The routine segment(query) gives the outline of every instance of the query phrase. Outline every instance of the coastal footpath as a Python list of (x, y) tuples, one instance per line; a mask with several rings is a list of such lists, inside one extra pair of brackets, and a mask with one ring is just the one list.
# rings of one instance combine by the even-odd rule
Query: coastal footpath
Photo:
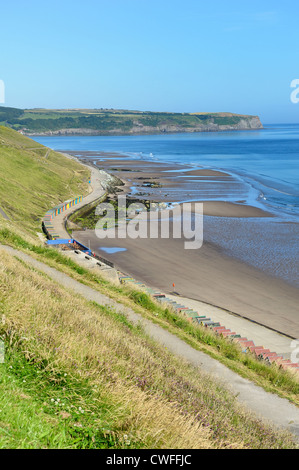
[[(274, 362), (284, 369), (292, 368), (294, 372), (299, 372), (299, 364), (291, 362), (290, 358), (293, 351), (292, 344), (290, 337), (272, 329), (266, 327), (239, 315), (239, 316), (219, 307), (202, 302), (176, 295), (167, 297), (172, 307), (179, 306), (183, 302), (182, 308), (177, 308), (178, 314), (184, 314), (189, 320), (213, 329), (216, 333), (228, 338), (228, 340), (234, 339), (240, 343), (244, 351), (249, 350), (262, 360), (266, 360), (269, 364)], [(90, 186), (90, 194), (77, 204), (67, 208), (62, 212), (58, 214), (51, 220), (51, 224), (56, 235), (63, 240), (70, 238), (71, 236), (68, 230), (68, 218), (80, 208), (88, 207), (95, 202), (97, 202), (107, 196), (107, 188), (113, 179), (110, 174), (90, 166), (91, 171)], [(136, 286), (141, 285), (147, 289), (145, 285), (129, 275), (124, 275), (118, 267), (118, 277), (125, 282), (129, 282)], [(166, 302), (165, 296), (160, 293), (155, 286), (161, 300)], [(80, 258), (75, 256), (76, 261), (79, 262)], [(83, 260), (85, 266), (87, 263)], [(266, 346), (257, 346), (261, 344)], [(189, 308), (192, 304), (193, 308)]]
[(221, 383), (232, 393), (238, 397), (238, 402), (248, 410), (256, 414), (257, 418), (269, 423), (273, 423), (277, 429), (285, 428), (290, 431), (299, 441), (299, 411), (297, 407), (286, 400), (265, 391), (248, 380), (244, 379), (216, 360), (201, 352), (195, 349), (170, 332), (137, 314), (131, 309), (89, 287), (84, 285), (68, 276), (44, 264), (17, 250), (4, 246), (0, 245), (0, 249), (5, 251), (13, 256), (16, 256), (45, 274), (58, 283), (63, 287), (71, 290), (88, 300), (113, 309), (121, 314), (125, 314), (129, 321), (137, 326), (141, 326), (146, 334), (169, 350), (172, 353), (183, 360), (209, 374)]
[[(286, 350), (291, 351), (289, 338), (283, 336), (266, 328), (230, 314), (224, 310), (198, 302), (193, 302), (193, 309), (189, 307), (192, 300), (174, 296), (166, 296), (157, 291), (153, 291), (143, 284), (118, 271), (118, 276), (121, 281), (143, 289), (159, 301), (171, 308), (177, 310), (179, 315), (184, 315), (191, 321), (211, 329), (229, 341), (233, 340), (241, 344), (244, 352), (249, 351), (257, 356), (261, 361), (266, 361), (270, 364), (275, 362), (283, 368), (297, 370), (299, 366), (284, 358)], [(175, 336), (139, 316), (130, 309), (125, 309), (127, 317), (136, 324), (142, 324), (145, 331), (157, 341), (165, 346), (171, 351), (194, 365), (199, 366), (217, 379), (225, 382), (227, 387), (238, 393), (238, 398), (241, 403), (257, 414), (260, 418), (270, 420), (277, 426), (285, 427), (299, 437), (299, 416), (297, 408), (274, 395), (268, 393), (231, 371), (220, 363), (206, 355), (194, 349)], [(109, 179), (110, 175), (91, 166), (91, 179), (92, 185), (90, 194), (87, 198), (89, 204), (97, 200), (105, 195), (105, 185)], [(62, 238), (66, 238), (70, 235), (66, 230), (66, 220), (73, 212), (77, 210), (77, 206), (72, 206), (62, 213), (53, 218), (53, 224), (56, 233), (59, 233)], [(75, 283), (73, 288), (86, 296), (88, 300), (94, 300), (101, 304), (119, 309), (117, 303), (102, 295), (79, 286)], [(278, 345), (278, 350), (284, 351), (282, 356), (272, 352)], [(66, 279), (61, 281), (69, 286), (71, 281)], [(267, 346), (255, 347), (261, 342)], [(80, 263), (80, 258), (76, 255), (76, 261)], [(244, 335), (251, 335), (249, 341)], [(241, 336), (235, 332), (242, 332)], [(122, 306), (120, 311), (125, 312)], [(44, 265), (43, 270), (48, 271)], [(83, 202), (78, 205), (82, 207)], [(230, 328), (226, 328), (229, 323)]]
[[(113, 309), (118, 312), (126, 315), (133, 324), (141, 325), (146, 333), (173, 353), (194, 366), (200, 368), (222, 382), (229, 390), (238, 395), (238, 402), (256, 414), (258, 418), (271, 422), (279, 428), (286, 428), (299, 439), (299, 415), (298, 408), (275, 395), (267, 392), (237, 374), (216, 360), (193, 348), (178, 337), (160, 326), (155, 324), (139, 315), (131, 309), (121, 305), (116, 301), (101, 293), (72, 279), (68, 276), (40, 262), (21, 252), (10, 247), (0, 245), (0, 249), (23, 260), (46, 274), (62, 286), (72, 290), (88, 300)], [(109, 179), (110, 175), (92, 167), (90, 180), (92, 184), (89, 195), (75, 206), (71, 206), (61, 213), (56, 215), (53, 219), (55, 230), (62, 237), (67, 238), (69, 235), (65, 227), (65, 223), (68, 216), (84, 204), (91, 203), (98, 200), (105, 195), (105, 185)], [(250, 332), (258, 337), (274, 343), (283, 341), (281, 336), (251, 323), (243, 320), (245, 331)], [(230, 320), (232, 329), (237, 329), (241, 324), (239, 319), (222, 310), (222, 321)], [(170, 298), (166, 298), (165, 301), (176, 303), (177, 298), (173, 296)], [(119, 272), (120, 278), (129, 279), (129, 283), (135, 281)], [(207, 322), (204, 326), (209, 327), (211, 322)], [(246, 344), (242, 342), (242, 346), (246, 348)], [(78, 256), (76, 261), (80, 263)], [(184, 299), (187, 303), (190, 299)], [(226, 332), (231, 331), (225, 328)], [(160, 297), (165, 297), (161, 293)], [(182, 307), (183, 312), (186, 307)], [(208, 314), (212, 313), (208, 309)], [(226, 339), (230, 339), (228, 334)]]
[[(207, 328), (195, 325), (152, 299), (144, 292), (126, 284), (114, 285), (94, 270), (89, 270), (67, 256), (65, 252), (46, 245), (41, 240), (41, 223), (43, 215), (51, 208), (65, 206), (63, 202), (90, 196), (91, 171), (75, 160), (48, 149), (13, 131), (0, 127), (0, 175), (4, 182), (0, 189), (0, 207), (10, 219), (0, 216), (0, 278), (1, 322), (0, 335), (5, 347), (5, 359), (0, 368), (0, 379), (3, 392), (0, 397), (1, 421), (0, 448), (146, 448), (150, 449), (251, 448), (298, 448), (298, 382), (292, 372), (256, 360), (253, 355), (243, 353), (239, 345), (220, 337)], [(251, 392), (246, 408), (243, 392), (236, 396), (240, 382)], [(261, 407), (254, 414), (249, 399)], [(229, 374), (220, 381), (219, 367)], [(206, 366), (211, 368), (211, 374), (206, 372)]]

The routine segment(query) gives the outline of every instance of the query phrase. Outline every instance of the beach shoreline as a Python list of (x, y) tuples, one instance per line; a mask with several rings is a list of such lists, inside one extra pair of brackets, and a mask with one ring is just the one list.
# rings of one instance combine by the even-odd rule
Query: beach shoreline
[[(250, 204), (245, 197), (247, 189), (237, 176), (232, 174), (228, 171), (220, 171), (216, 169), (194, 168), (188, 164), (166, 163), (131, 159), (130, 157), (115, 153), (91, 152), (80, 152), (79, 161), (103, 170), (123, 181), (124, 185), (121, 192), (127, 196), (156, 202), (176, 203), (193, 202), (205, 202), (205, 215), (228, 217), (274, 217), (273, 213), (261, 203)], [(191, 191), (187, 187), (193, 178), (201, 186), (204, 182), (208, 188)], [(229, 197), (232, 185), (238, 193), (236, 197)], [(177, 172), (181, 172), (180, 178), (184, 178), (183, 183), (178, 180)], [(145, 185), (153, 182), (153, 189)], [(103, 158), (93, 160), (93, 156), (98, 158), (100, 154)], [(79, 152), (72, 152), (75, 156)], [(229, 184), (230, 189), (226, 190)]]
[[(183, 194), (191, 178), (199, 177), (199, 184), (204, 181), (205, 188), (218, 186), (217, 191), (209, 201), (202, 197), (204, 212), (204, 227), (205, 231), (203, 247), (198, 250), (184, 250), (183, 240), (169, 239), (98, 239), (93, 230), (76, 231), (76, 238), (84, 244), (89, 244), (92, 250), (110, 260), (122, 271), (152, 287), (171, 294), (175, 283), (175, 290), (184, 297), (201, 301), (227, 310), (294, 338), (299, 337), (299, 317), (298, 312), (299, 288), (267, 270), (259, 269), (232, 253), (228, 253), (224, 246), (215, 239), (215, 226), (222, 224), (220, 231), (225, 232), (223, 225), (230, 227), (226, 237), (237, 237), (240, 223), (248, 232), (249, 220), (256, 233), (256, 225), (264, 234), (267, 220), (273, 225), (276, 221), (275, 215), (262, 208), (248, 205), (246, 200), (239, 198), (237, 193), (234, 201), (216, 200), (224, 196), (223, 188), (235, 186), (242, 193), (241, 182), (235, 180), (231, 174), (212, 170), (185, 168), (186, 182), (181, 182), (171, 176), (181, 171), (178, 165), (134, 160), (126, 156), (121, 157), (115, 153), (103, 154), (98, 160), (94, 160), (95, 155), (85, 155), (78, 158), (119, 178), (126, 183), (119, 194), (143, 198), (153, 201), (164, 202), (178, 202), (177, 196)], [(145, 187), (143, 182), (155, 182), (154, 187)], [(110, 254), (103, 250), (111, 249)], [(196, 200), (200, 199), (197, 193)], [(186, 192), (185, 199), (189, 197)], [(162, 187), (157, 187), (158, 182)]]

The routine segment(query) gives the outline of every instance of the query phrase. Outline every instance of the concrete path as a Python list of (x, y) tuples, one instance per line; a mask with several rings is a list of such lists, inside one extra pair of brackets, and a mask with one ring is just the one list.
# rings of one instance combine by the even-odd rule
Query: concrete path
[[(205, 314), (217, 322), (246, 338), (253, 341), (256, 346), (263, 346), (271, 351), (283, 356), (284, 359), (289, 359), (294, 350), (292, 339), (285, 335), (279, 333), (240, 316), (234, 315), (223, 309), (206, 303), (184, 297), (167, 295), (170, 298), (181, 303), (190, 308)], [(64, 224), (66, 217), (79, 208), (101, 197), (104, 193), (103, 184), (109, 175), (91, 166), (84, 165), (91, 170), (91, 193), (84, 198), (83, 202), (69, 209), (63, 213), (57, 216), (53, 220), (53, 225), (56, 232), (63, 238), (68, 238), (69, 234), (65, 231)], [(64, 154), (66, 157), (74, 159), (75, 157)]]
[(168, 348), (171, 352), (212, 375), (216, 379), (222, 382), (224, 386), (230, 389), (239, 402), (258, 417), (271, 423), (280, 428), (285, 428), (292, 432), (299, 441), (299, 410), (296, 406), (291, 404), (286, 400), (267, 392), (233, 372), (225, 366), (203, 353), (194, 349), (183, 341), (163, 328), (143, 318), (132, 310), (119, 304), (115, 301), (93, 289), (78, 282), (66, 275), (47, 265), (32, 258), (28, 255), (24, 253), (7, 246), (0, 245), (0, 249), (2, 249), (14, 256), (16, 256), (41, 271), (45, 273), (52, 279), (57, 282), (62, 286), (73, 291), (88, 300), (94, 301), (101, 305), (106, 305), (114, 308), (118, 311), (126, 314), (130, 321), (134, 323), (141, 323), (146, 333), (158, 342)]
[(105, 190), (102, 185), (106, 179), (108, 175), (99, 171), (95, 168), (88, 166), (91, 171), (91, 175), (90, 192), (87, 196), (84, 196), (83, 201), (75, 206), (71, 207), (55, 217), (53, 217), (52, 224), (55, 230), (59, 237), (65, 239), (69, 238), (69, 235), (66, 230), (64, 224), (66, 219), (71, 213), (88, 204), (100, 198), (105, 194)]
[(0, 208), (0, 215), (2, 215), (4, 219), (9, 220), (11, 220), (9, 218), (4, 211)]

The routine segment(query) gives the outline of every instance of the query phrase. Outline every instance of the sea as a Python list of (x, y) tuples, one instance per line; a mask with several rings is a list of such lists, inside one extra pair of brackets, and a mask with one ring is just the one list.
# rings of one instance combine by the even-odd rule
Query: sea
[[(239, 131), (126, 136), (34, 136), (34, 140), (57, 151), (89, 152), (109, 152), (129, 156), (137, 160), (164, 162), (201, 168), (225, 171), (239, 178), (248, 189), (245, 195), (246, 203), (272, 212), (276, 218), (254, 218), (250, 220), (218, 217), (207, 217), (204, 228), (204, 236), (206, 240), (221, 247), (227, 255), (235, 257), (299, 287), (298, 265), (299, 259), (299, 124), (264, 125), (264, 129), (247, 131)], [(233, 196), (225, 195), (225, 200), (234, 202)]]
[(299, 124), (277, 124), (273, 125), (265, 125), (265, 129), (248, 131), (213, 132), (158, 135), (128, 136), (38, 136), (32, 137), (38, 142), (55, 150), (72, 151), (113, 152), (139, 159), (191, 165), (195, 168), (205, 168), (223, 170), (239, 176), (257, 190), (251, 194), (250, 204), (255, 205), (255, 201), (262, 200), (265, 205), (278, 210), (299, 222)]

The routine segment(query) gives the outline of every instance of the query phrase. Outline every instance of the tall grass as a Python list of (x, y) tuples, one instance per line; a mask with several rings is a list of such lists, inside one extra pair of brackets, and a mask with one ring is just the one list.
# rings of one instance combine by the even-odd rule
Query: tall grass
[(47, 210), (70, 197), (88, 193), (88, 179), (90, 172), (87, 168), (75, 161), (53, 151), (47, 152), (47, 148), (22, 135), (10, 129), (0, 126), (0, 196), (1, 206), (10, 219), (15, 221), (24, 229), (31, 230), (39, 227), (41, 218)]
[(187, 319), (175, 312), (170, 307), (162, 305), (152, 298), (145, 292), (132, 285), (127, 285), (116, 286), (100, 275), (91, 272), (79, 265), (56, 249), (50, 248), (32, 243), (31, 238), (26, 239), (8, 228), (2, 228), (0, 232), (0, 242), (16, 247), (34, 254), (36, 258), (44, 261), (53, 267), (58, 268), (79, 281), (92, 287), (127, 306), (131, 307), (143, 315), (179, 336), (193, 347), (209, 354), (214, 358), (222, 362), (236, 372), (253, 381), (267, 390), (286, 398), (299, 405), (299, 379), (292, 371), (286, 371), (279, 368), (274, 364), (270, 366), (264, 362), (258, 360), (250, 353), (243, 353), (239, 344), (230, 341), (226, 338), (221, 338), (209, 329), (190, 323)]
[[(271, 429), (246, 412), (238, 405), (234, 396), (207, 375), (175, 357), (145, 335), (141, 328), (130, 324), (126, 317), (107, 308), (90, 303), (62, 288), (56, 283), (2, 251), (0, 259), (1, 311), (2, 318), (1, 333), (5, 340), (11, 371), (22, 388), (25, 395), (33, 396), (41, 410), (42, 416), (55, 417), (58, 429), (62, 420), (65, 424), (64, 443), (72, 447), (157, 448), (281, 448), (295, 447), (289, 435)], [(51, 438), (47, 444), (41, 440), (40, 445), (56, 446)], [(11, 426), (15, 419), (10, 415)], [(31, 446), (39, 446), (35, 440)]]

